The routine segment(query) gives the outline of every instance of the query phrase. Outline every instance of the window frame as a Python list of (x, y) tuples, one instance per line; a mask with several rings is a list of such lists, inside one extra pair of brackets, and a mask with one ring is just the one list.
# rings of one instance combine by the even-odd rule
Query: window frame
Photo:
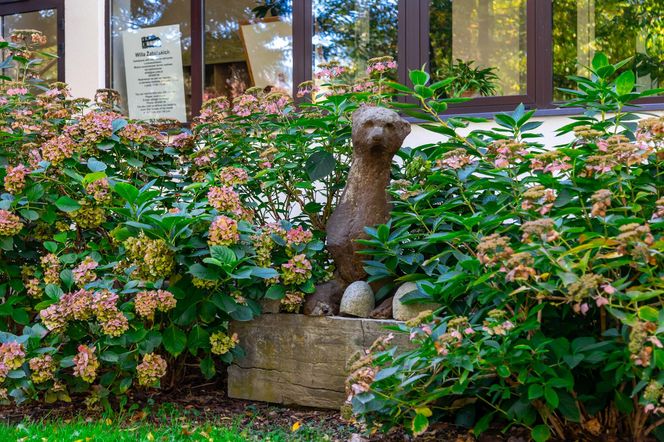
[(59, 82), (65, 82), (65, 9), (64, 0), (0, 0), (0, 16), (5, 16), (24, 13), (35, 12), (43, 10), (52, 9), (56, 10), (57, 34), (57, 76)]
[[(450, 105), (445, 114), (453, 115), (464, 114), (491, 114), (512, 109), (522, 102), (527, 108), (537, 109), (539, 115), (568, 115), (580, 112), (577, 108), (560, 108), (561, 103), (553, 101), (553, 0), (526, 0), (526, 95), (478, 97), (464, 103)], [(398, 0), (398, 40), (397, 44), (398, 80), (407, 85), (409, 71), (427, 66), (429, 62), (429, 10), (432, 0)], [(313, 78), (313, 41), (314, 33), (313, 0), (292, 0), (293, 70), (294, 95), (298, 84)], [(192, 91), (191, 106), (192, 116), (198, 115), (202, 106), (204, 78), (204, 17), (206, 0), (191, 0), (191, 61)], [(111, 87), (111, 37), (112, 0), (106, 0), (105, 6), (106, 48), (106, 86)], [(637, 102), (645, 110), (664, 110), (664, 96), (641, 99)], [(23, 0), (28, 2), (41, 3), (56, 2), (62, 0)]]

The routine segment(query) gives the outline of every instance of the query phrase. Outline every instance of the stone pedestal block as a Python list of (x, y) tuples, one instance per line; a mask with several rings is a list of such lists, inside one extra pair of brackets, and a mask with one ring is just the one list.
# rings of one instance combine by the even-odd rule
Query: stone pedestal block
[[(232, 398), (311, 407), (338, 409), (345, 401), (344, 382), (347, 376), (345, 363), (356, 351), (367, 349), (376, 339), (389, 333), (384, 327), (398, 324), (398, 321), (335, 317), (318, 317), (289, 314), (272, 314), (261, 316), (250, 322), (235, 322), (231, 324), (231, 332), (239, 334), (240, 344), (246, 352), (246, 357), (236, 361), (228, 368), (228, 394)], [(394, 342), (402, 349), (408, 346), (407, 334), (396, 333)]]

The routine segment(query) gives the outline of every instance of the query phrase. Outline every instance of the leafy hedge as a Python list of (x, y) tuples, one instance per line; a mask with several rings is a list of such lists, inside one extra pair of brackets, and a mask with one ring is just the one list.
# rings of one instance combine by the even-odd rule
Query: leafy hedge
[(437, 114), (447, 104), (433, 98), (446, 81), (429, 86), (427, 73), (411, 72), (412, 88), (394, 85), (420, 104), (403, 104), (408, 111), (431, 123), (422, 126), (445, 136), (443, 141), (405, 152), (406, 166), (391, 188), (396, 204), (389, 224), (369, 229), (367, 270), (373, 280), (416, 281), (418, 289), (409, 295), (410, 301), (436, 301), (441, 307), (399, 328), (410, 335), (417, 348), (400, 354), (383, 342), (368, 356), (355, 362), (348, 386), (355, 412), (371, 427), (386, 429), (402, 424), (418, 435), (436, 420), (452, 420), (479, 435), (493, 424), (504, 429), (516, 424), (528, 427), (534, 440), (609, 439), (618, 435), (641, 441), (660, 428), (664, 411), (664, 281), (664, 117), (640, 117), (624, 108), (637, 99), (663, 90), (635, 92), (635, 73), (620, 70), (624, 62), (612, 66), (603, 54), (595, 55), (591, 78), (575, 78), (579, 90), (566, 91), (576, 97), (570, 104), (587, 110), (557, 132), (575, 134), (573, 141), (554, 148), (539, 144), (536, 131), (541, 123), (532, 120), (533, 113), (520, 106), (513, 113), (495, 115), (496, 129), (459, 134), (468, 122), (454, 118), (443, 120)]
[[(229, 320), (248, 321), (261, 312), (261, 298), (281, 300), (284, 310), (298, 311), (305, 295), (329, 273), (320, 233), (315, 238), (305, 222), (294, 226), (283, 216), (267, 222), (256, 203), (261, 197), (250, 193), (262, 179), (247, 168), (205, 160), (209, 153), (224, 159), (226, 145), (208, 148), (198, 136), (169, 122), (131, 122), (113, 110), (118, 95), (110, 90), (100, 91), (94, 101), (70, 99), (66, 84), (45, 85), (29, 75), (36, 46), (41, 40), (38, 34), (22, 33), (0, 47), (12, 55), (3, 64), (15, 67), (16, 78), (2, 78), (0, 103), (0, 269), (0, 401), (69, 400), (71, 393), (90, 392), (88, 401), (108, 406), (110, 397), (121, 397), (131, 388), (152, 388), (166, 380), (169, 386), (182, 379), (188, 366), (197, 365), (205, 377), (213, 377), (217, 361), (229, 362), (241, 353), (236, 337), (228, 334)], [(280, 118), (292, 110), (291, 102), (282, 101), (279, 107), (259, 106), (248, 119)], [(217, 110), (207, 118), (234, 118), (238, 110)]]

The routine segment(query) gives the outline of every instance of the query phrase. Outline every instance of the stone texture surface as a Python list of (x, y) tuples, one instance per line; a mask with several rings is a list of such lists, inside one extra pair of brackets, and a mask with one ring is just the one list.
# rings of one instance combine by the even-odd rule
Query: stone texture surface
[(375, 307), (375, 299), (373, 291), (370, 285), (364, 281), (356, 281), (349, 285), (344, 292), (340, 306), (340, 314), (362, 318), (368, 318)]
[(392, 318), (393, 306), (393, 297), (389, 297), (381, 302), (370, 314), (369, 317), (375, 319), (388, 319)]
[[(347, 376), (345, 363), (355, 352), (368, 348), (376, 339), (389, 333), (385, 326), (398, 324), (396, 321), (323, 316), (319, 317), (289, 314), (262, 315), (252, 322), (231, 322), (231, 332), (239, 334), (240, 344), (246, 352), (246, 357), (236, 361), (228, 369), (228, 395), (233, 398), (312, 407), (337, 409), (345, 402), (344, 382)], [(409, 344), (407, 334), (397, 333), (393, 342), (401, 348), (406, 348)]]
[(417, 285), (412, 282), (406, 282), (400, 286), (394, 296), (392, 307), (393, 319), (401, 321), (407, 321), (415, 317), (424, 310), (435, 310), (441, 306), (434, 304), (423, 303), (407, 304), (402, 304), (401, 299), (407, 294), (417, 290)]

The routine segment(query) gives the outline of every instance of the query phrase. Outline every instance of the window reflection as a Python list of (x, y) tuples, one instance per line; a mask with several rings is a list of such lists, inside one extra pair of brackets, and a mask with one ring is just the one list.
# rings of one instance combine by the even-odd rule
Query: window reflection
[(330, 62), (338, 62), (349, 70), (352, 80), (365, 76), (368, 60), (376, 57), (389, 56), (397, 58), (398, 24), (398, 0), (313, 0), (314, 26), (314, 35), (313, 44), (315, 69)]
[[(42, 32), (47, 40), (46, 46), (39, 50), (50, 54), (57, 55), (57, 49), (58, 45), (57, 36), (57, 11), (54, 9), (47, 9), (38, 11), (9, 15), (1, 17), (2, 29), (2, 37), (8, 40), (14, 30), (24, 30), (33, 29)], [(46, 81), (57, 81), (58, 77), (58, 58), (49, 58), (44, 60), (37, 66), (35, 66), (36, 75), (40, 78)], [(14, 76), (10, 72), (9, 76)]]
[[(477, 69), (495, 68), (494, 74), (497, 78), (489, 79), (495, 87), (486, 91), (476, 90), (476, 86), (469, 86), (466, 92), (470, 95), (525, 95), (527, 75), (526, 52), (527, 45), (526, 26), (526, 0), (432, 0), (430, 12), (430, 70), (433, 76), (439, 79), (455, 74), (477, 80), (478, 74), (469, 71)], [(472, 61), (468, 70), (465, 65)]]
[(278, 89), (288, 94), (292, 94), (292, 68), (293, 64), (292, 49), (292, 4), (290, 0), (277, 2), (269, 9), (256, 9), (256, 0), (207, 0), (205, 4), (205, 77), (204, 100), (221, 96), (231, 100), (240, 95), (248, 88), (255, 86), (270, 90)]
[(185, 99), (187, 110), (187, 117), (191, 116), (190, 104), (191, 100), (191, 27), (190, 23), (191, 13), (191, 0), (113, 0), (112, 5), (111, 33), (112, 55), (112, 76), (111, 87), (119, 91), (126, 102), (127, 90), (122, 35), (123, 31), (128, 31), (170, 25), (179, 25), (184, 79)]
[(623, 0), (556, 0), (554, 4), (553, 18), (554, 82), (556, 100), (564, 100), (570, 98), (556, 88), (574, 88), (574, 83), (566, 78), (571, 75), (588, 75), (587, 69), (597, 51), (604, 52), (613, 63), (633, 56), (631, 67), (636, 69), (638, 76), (638, 88), (642, 90), (660, 87), (664, 84), (664, 7), (663, 0), (643, 0), (627, 2)]

